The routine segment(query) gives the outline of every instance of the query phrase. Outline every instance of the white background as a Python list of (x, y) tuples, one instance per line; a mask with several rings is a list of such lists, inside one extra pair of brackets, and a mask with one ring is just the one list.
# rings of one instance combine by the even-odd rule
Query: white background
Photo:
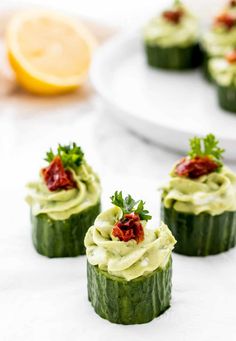
[[(103, 204), (104, 208), (110, 204), (108, 198), (115, 189), (122, 189), (139, 198), (143, 196), (154, 217), (154, 224), (158, 222), (159, 205), (157, 189), (168, 173), (173, 162), (180, 156), (158, 147), (132, 134), (118, 122), (114, 120), (100, 104), (95, 96), (89, 97), (85, 91), (78, 95), (78, 101), (73, 100), (73, 105), (67, 106), (70, 98), (66, 100), (56, 99), (50, 102), (37, 100), (34, 108), (18, 107), (17, 102), (3, 103), (0, 98), (0, 189), (1, 193), (0, 254), (0, 341), (7, 341), (56, 341), (122, 340), (126, 338), (132, 340), (162, 340), (191, 341), (234, 340), (236, 335), (235, 314), (236, 297), (235, 293), (236, 281), (236, 249), (218, 256), (203, 258), (192, 258), (174, 255), (173, 293), (172, 307), (164, 315), (148, 324), (136, 326), (122, 326), (112, 324), (98, 317), (93, 311), (87, 300), (86, 285), (86, 257), (59, 259), (48, 259), (37, 254), (31, 244), (30, 227), (27, 207), (24, 201), (26, 182), (37, 177), (38, 170), (43, 164), (43, 156), (49, 146), (74, 140), (81, 144), (89, 161), (101, 176), (103, 187)], [(100, 19), (105, 22), (116, 24), (124, 29), (143, 21), (156, 7), (156, 1), (107, 1), (103, 0), (68, 1), (34, 1), (34, 3), (45, 4)], [(203, 14), (205, 7), (215, 7), (215, 1), (197, 1)], [(11, 5), (12, 1), (0, 2), (2, 7)]]

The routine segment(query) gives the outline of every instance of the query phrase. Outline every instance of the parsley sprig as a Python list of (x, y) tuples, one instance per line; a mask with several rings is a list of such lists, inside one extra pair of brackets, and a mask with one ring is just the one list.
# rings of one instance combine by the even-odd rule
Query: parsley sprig
[(83, 160), (84, 154), (80, 147), (76, 145), (77, 144), (73, 142), (72, 144), (62, 146), (61, 144), (58, 145), (56, 154), (55, 154), (51, 148), (46, 154), (45, 162), (46, 161), (50, 163), (57, 155), (61, 158), (63, 165), (66, 168), (74, 168), (74, 169), (80, 166)]
[(203, 138), (195, 137), (191, 139), (190, 140), (190, 148), (191, 148), (188, 154), (190, 157), (192, 159), (198, 156), (207, 156), (213, 158), (221, 167), (222, 163), (222, 158), (223, 158), (222, 154), (223, 154), (225, 150), (220, 148), (219, 146), (219, 142), (215, 137), (213, 134), (208, 134), (207, 136)]
[(152, 218), (148, 210), (144, 209), (145, 202), (142, 200), (135, 201), (131, 196), (132, 195), (129, 195), (124, 198), (123, 197), (122, 191), (118, 192), (117, 190), (112, 197), (111, 195), (111, 203), (121, 208), (123, 212), (123, 215), (128, 214), (134, 212), (132, 213), (138, 214), (141, 220), (149, 221)]
[(181, 0), (174, 0), (174, 4), (175, 6), (179, 6), (183, 4), (182, 3)]

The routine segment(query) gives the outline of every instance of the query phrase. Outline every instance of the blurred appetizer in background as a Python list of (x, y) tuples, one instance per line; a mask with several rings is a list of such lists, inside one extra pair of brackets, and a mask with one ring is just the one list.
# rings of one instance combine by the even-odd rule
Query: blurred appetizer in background
[(76, 256), (85, 253), (84, 242), (84, 238), (88, 228), (93, 224), (96, 217), (100, 211), (100, 195), (101, 191), (99, 178), (85, 160), (84, 155), (80, 147), (74, 143), (66, 146), (59, 145), (55, 154), (52, 150), (48, 152), (45, 159), (48, 165), (40, 170), (39, 180), (28, 184), (29, 193), (26, 199), (31, 209), (31, 215), (33, 243), (37, 251), (41, 254), (50, 257), (63, 257)]
[(226, 110), (230, 112), (236, 112), (236, 49), (234, 49), (228, 53), (224, 57), (212, 58), (209, 62), (209, 68), (210, 74), (212, 78), (215, 82), (217, 86), (218, 101), (222, 109)]
[(232, 13), (235, 13), (236, 11), (236, 0), (229, 0), (226, 4), (225, 8), (224, 9)]
[(95, 38), (83, 24), (68, 17), (63, 15), (44, 11), (37, 10), (33, 11), (26, 11), (18, 13), (12, 18), (7, 27), (7, 46), (9, 61), (15, 73), (17, 80), (22, 87), (31, 92), (40, 95), (55, 95), (72, 91), (76, 89), (84, 83), (87, 78), (88, 71), (91, 61), (93, 50), (96, 45)]
[(227, 53), (231, 51), (236, 45), (236, 6), (235, 1), (230, 1), (227, 5), (214, 19), (212, 24), (210, 28), (203, 36), (201, 42), (201, 46), (203, 53), (203, 72), (206, 79), (212, 81), (210, 70), (209, 72), (209, 59), (217, 57), (223, 57)]
[(176, 163), (170, 175), (171, 178), (168, 184), (163, 188), (161, 215), (163, 220), (169, 227), (177, 240), (175, 252), (191, 256), (205, 256), (222, 252), (234, 247), (236, 243), (236, 174), (224, 165), (222, 161), (222, 155), (224, 150), (220, 148), (214, 135), (210, 134), (203, 138), (194, 137), (190, 142), (190, 150), (188, 155)]
[(170, 306), (172, 267), (171, 252), (176, 241), (167, 226), (162, 223), (156, 230), (147, 229), (146, 224), (151, 217), (145, 208), (142, 200), (136, 201), (129, 195), (124, 199), (121, 192), (116, 192), (111, 198), (113, 207), (102, 213), (97, 217), (93, 225), (88, 231), (85, 238), (86, 253), (87, 255), (88, 297), (97, 314), (113, 323), (126, 324), (139, 324), (148, 322), (162, 313)]
[(159, 68), (177, 70), (181, 70), (195, 68), (201, 64), (201, 53), (198, 40), (199, 40), (199, 24), (197, 18), (183, 5), (181, 1), (174, 1), (173, 6), (169, 9), (164, 11), (158, 16), (153, 18), (146, 26), (144, 32), (144, 41), (148, 65)]

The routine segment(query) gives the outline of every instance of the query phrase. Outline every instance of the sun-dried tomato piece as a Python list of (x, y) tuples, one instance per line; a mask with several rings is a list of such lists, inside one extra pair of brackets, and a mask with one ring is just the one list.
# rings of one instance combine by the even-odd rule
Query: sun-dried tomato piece
[(214, 26), (223, 26), (229, 30), (233, 27), (235, 26), (236, 22), (236, 18), (230, 14), (228, 13), (223, 13), (221, 14), (215, 18)]
[(77, 186), (76, 182), (73, 179), (72, 174), (69, 170), (65, 170), (63, 166), (63, 164), (60, 157), (56, 156), (49, 165), (48, 167), (42, 169), (41, 171), (44, 178), (44, 180), (47, 186), (50, 191), (55, 191), (59, 189), (63, 189), (67, 190), (72, 188), (76, 188)]
[(183, 11), (179, 10), (167, 10), (169, 11), (164, 11), (163, 13), (163, 17), (167, 20), (175, 24), (178, 24), (180, 21), (183, 15)]
[(226, 60), (230, 63), (232, 64), (236, 62), (236, 50), (234, 50), (226, 54)]
[(175, 171), (177, 175), (192, 178), (197, 178), (203, 175), (206, 175), (217, 170), (219, 166), (215, 161), (206, 156), (202, 156), (204, 157), (196, 157), (192, 159), (188, 158), (188, 157), (181, 159), (179, 163), (177, 165)]
[(140, 220), (139, 214), (131, 213), (129, 214), (125, 214), (123, 218), (119, 221), (117, 222), (113, 228), (112, 233), (114, 237), (118, 237), (120, 241), (124, 241), (126, 242), (132, 239), (135, 239), (137, 243), (138, 243), (144, 240), (144, 230)]
[(236, 0), (232, 0), (230, 1), (229, 2), (229, 6), (231, 7), (235, 7), (236, 5)]

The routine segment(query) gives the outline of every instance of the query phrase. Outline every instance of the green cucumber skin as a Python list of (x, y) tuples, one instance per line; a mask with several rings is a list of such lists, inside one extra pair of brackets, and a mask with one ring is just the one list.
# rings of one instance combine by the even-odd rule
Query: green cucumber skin
[(171, 208), (166, 208), (162, 203), (161, 214), (162, 219), (168, 226), (177, 240), (177, 244), (175, 245), (174, 252), (190, 256), (205, 256), (217, 254), (228, 250), (236, 245), (236, 212), (225, 212), (222, 214), (213, 216), (207, 213), (203, 213), (196, 215), (179, 212)]
[(202, 62), (202, 55), (199, 44), (195, 44), (187, 47), (170, 47), (164, 48), (157, 45), (153, 46), (151, 45), (145, 44), (146, 55), (148, 64), (153, 67), (158, 68), (170, 70), (186, 70), (195, 68), (199, 66)]
[(100, 212), (101, 206), (100, 201), (97, 204), (88, 208), (80, 213), (71, 215), (67, 220), (53, 220), (46, 214), (40, 214), (36, 216), (31, 214), (32, 230), (32, 237), (34, 246), (38, 253), (39, 253), (50, 258), (59, 257), (73, 257), (85, 254), (84, 238), (87, 231), (90, 226), (93, 225), (95, 219)]
[(218, 99), (220, 107), (225, 110), (234, 113), (236, 113), (236, 87), (234, 86), (222, 86), (218, 85), (217, 87)]
[(106, 272), (101, 270), (96, 266), (87, 263), (88, 295), (89, 300), (94, 308), (95, 312), (101, 317), (108, 320), (113, 323), (130, 325), (131, 324), (140, 324), (149, 322), (169, 308), (171, 297), (171, 289), (172, 285), (171, 281), (172, 275), (172, 260), (170, 259), (164, 270), (158, 269), (151, 274), (145, 277), (143, 276), (130, 281), (115, 277), (110, 275)]

